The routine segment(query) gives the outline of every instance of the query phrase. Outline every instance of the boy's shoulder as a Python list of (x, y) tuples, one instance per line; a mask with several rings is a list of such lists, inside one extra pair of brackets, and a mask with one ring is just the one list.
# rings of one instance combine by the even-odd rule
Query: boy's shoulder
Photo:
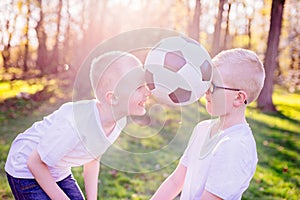
[(69, 105), (70, 104), (65, 105), (68, 106), (71, 108), (74, 115), (74, 117), (85, 118), (88, 116), (91, 117), (91, 116), (95, 117), (96, 101), (94, 100), (83, 100), (79, 101), (73, 102)]
[(219, 151), (230, 153), (232, 155), (240, 156), (241, 155), (246, 155), (255, 153), (256, 155), (256, 143), (253, 134), (249, 125), (245, 124), (239, 124), (229, 128), (223, 132), (222, 133), (219, 138), (218, 146)]
[(84, 106), (82, 107), (94, 105), (95, 104), (95, 100), (81, 100), (79, 101), (73, 101), (67, 102), (61, 105), (60, 109), (70, 109), (74, 107), (72, 106), (79, 106), (77, 107)]
[[(86, 117), (94, 114), (94, 113), (96, 102), (93, 100), (82, 100), (84, 101), (69, 102), (63, 103), (58, 109), (53, 112), (50, 116), (56, 116), (55, 118), (62, 120), (66, 120), (72, 123), (73, 125), (74, 119), (79, 118), (88, 118)], [(49, 117), (48, 115), (46, 118)]]
[[(58, 111), (66, 113), (70, 112), (79, 111), (77, 112), (83, 111), (87, 111), (87, 109), (93, 109), (96, 103), (95, 100), (80, 100), (82, 101), (68, 102), (67, 102), (63, 104), (59, 107)], [(78, 114), (80, 114), (79, 112)]]

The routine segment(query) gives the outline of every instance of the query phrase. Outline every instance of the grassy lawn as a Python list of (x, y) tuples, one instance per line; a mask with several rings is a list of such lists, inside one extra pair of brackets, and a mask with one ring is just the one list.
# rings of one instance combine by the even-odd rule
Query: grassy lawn
[[(300, 95), (286, 93), (283, 89), (276, 88), (274, 95), (274, 101), (279, 112), (278, 114), (263, 114), (255, 109), (255, 105), (251, 105), (247, 110), (247, 119), (253, 130), (257, 143), (259, 158), (259, 163), (254, 178), (251, 183), (249, 188), (244, 194), (243, 199), (292, 199), (299, 199), (300, 195), (300, 104)], [(146, 170), (142, 173), (130, 173), (116, 170), (103, 164), (101, 167), (101, 173), (99, 179), (99, 199), (103, 199), (118, 200), (122, 199), (145, 200), (150, 198), (150, 197), (165, 178), (173, 171), (177, 164), (177, 160), (170, 162), (163, 162), (169, 158), (161, 156), (157, 162), (164, 167), (159, 167), (155, 171), (148, 168), (138, 156), (135, 163), (120, 159), (125, 165), (138, 165), (139, 169), (144, 166)], [(63, 102), (69, 100), (60, 98), (47, 98), (42, 101), (37, 102), (21, 99), (12, 99), (0, 103), (0, 199), (13, 199), (5, 177), (4, 166), (10, 144), (13, 139), (18, 133), (23, 131), (27, 128), (35, 121), (42, 119), (43, 116), (53, 111)], [(175, 109), (171, 109), (163, 112), (168, 112), (168, 117), (160, 134), (157, 135), (151, 139), (146, 139), (134, 137), (129, 137), (128, 134), (124, 134), (117, 140), (116, 145), (129, 151), (146, 153), (144, 152), (150, 152), (167, 144), (174, 138), (176, 134), (175, 130), (181, 125), (178, 120), (179, 111)], [(203, 102), (199, 102), (199, 104), (193, 104), (187, 110), (185, 118), (190, 123), (196, 123), (193, 119), (198, 119), (195, 113), (200, 113), (200, 120), (210, 117), (206, 114)], [(139, 127), (133, 122), (126, 129), (131, 130), (141, 128), (145, 137), (149, 136), (153, 130), (147, 130), (147, 128)], [(83, 188), (82, 168), (75, 168), (73, 171), (81, 187)], [(159, 126), (160, 121), (165, 121), (158, 116), (156, 122)], [(185, 144), (190, 133), (185, 133), (187, 134), (183, 141)], [(4, 99), (9, 97), (3, 97), (0, 84), (0, 96)], [(40, 86), (33, 86), (32, 90), (39, 89)], [(2, 88), (11, 87), (2, 84)]]

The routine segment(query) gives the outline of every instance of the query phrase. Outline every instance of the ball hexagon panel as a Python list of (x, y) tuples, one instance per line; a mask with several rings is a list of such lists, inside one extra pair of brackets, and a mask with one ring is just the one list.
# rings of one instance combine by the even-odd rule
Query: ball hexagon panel
[(212, 76), (212, 67), (210, 63), (206, 60), (200, 65), (200, 68), (199, 66), (202, 76), (202, 81), (210, 81)]
[(183, 88), (189, 88), (189, 90), (193, 91), (194, 95), (197, 96), (201, 95), (201, 93), (199, 93), (203, 90), (199, 90), (199, 88), (201, 85), (202, 75), (200, 71), (195, 67), (189, 64), (188, 64), (181, 69), (181, 70), (177, 72), (180, 77), (182, 77), (183, 80), (184, 78), (185, 83), (179, 85), (182, 87), (183, 85), (187, 85)]
[[(162, 87), (166, 88), (170, 91), (172, 91), (176, 89), (178, 84), (182, 84), (180, 78), (177, 73), (170, 70), (162, 66), (156, 70), (159, 70), (157, 71), (153, 71), (154, 78), (153, 76), (153, 78), (156, 89), (158, 90)], [(175, 84), (170, 84), (170, 83), (174, 83)]]
[(203, 52), (204, 48), (199, 44), (197, 45), (193, 43), (188, 43), (188, 44), (184, 46), (182, 50), (184, 58), (188, 61), (189, 64), (196, 68), (197, 68), (205, 61), (203, 60), (208, 60), (206, 59), (210, 57), (209, 56), (207, 52)]
[(147, 84), (148, 88), (151, 90), (155, 89), (155, 86), (153, 77), (153, 73), (152, 73), (148, 70), (146, 70), (145, 73), (145, 77)]
[(185, 46), (187, 42), (180, 37), (180, 36), (178, 37), (172, 37), (166, 38), (160, 41), (158, 45), (156, 45), (156, 49), (161, 49), (167, 52), (176, 51), (176, 50), (180, 50)]
[(167, 52), (166, 50), (155, 48), (157, 49), (153, 49), (150, 51), (149, 52), (146, 58), (145, 64), (145, 68), (148, 69), (153, 73), (156, 73), (153, 71), (157, 69), (156, 68), (163, 65), (165, 59), (165, 55)]
[(187, 62), (184, 57), (181, 51), (174, 51), (172, 52), (167, 52), (165, 56), (164, 63), (164, 67), (174, 72), (176, 72), (180, 70)]
[(184, 103), (190, 100), (191, 98), (192, 92), (181, 88), (177, 88), (176, 90), (172, 92), (168, 95), (172, 101), (172, 102), (177, 103)]

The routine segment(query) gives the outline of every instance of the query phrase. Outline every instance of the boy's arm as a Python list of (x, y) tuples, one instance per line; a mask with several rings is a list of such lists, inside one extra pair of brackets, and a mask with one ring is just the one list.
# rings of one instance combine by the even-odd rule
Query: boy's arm
[(41, 160), (39, 153), (35, 149), (30, 155), (27, 162), (27, 165), (34, 177), (41, 187), (51, 199), (56, 200), (65, 200), (69, 199), (65, 193), (60, 188), (56, 183), (52, 176), (51, 175), (47, 165)]
[(95, 159), (90, 162), (85, 164), (84, 167), (84, 179), (85, 187), (87, 198), (89, 200), (95, 200), (97, 199), (98, 181), (100, 163), (99, 160)]
[(152, 200), (165, 200), (174, 199), (179, 193), (181, 191), (183, 186), (186, 173), (186, 167), (180, 163), (179, 163), (177, 167), (171, 175), (164, 181), (156, 192), (151, 199)]

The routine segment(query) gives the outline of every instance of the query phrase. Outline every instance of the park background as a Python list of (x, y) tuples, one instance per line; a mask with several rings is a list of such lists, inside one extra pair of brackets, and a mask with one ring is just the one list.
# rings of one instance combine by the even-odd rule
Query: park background
[[(300, 96), (299, 92), (300, 88), (300, 1), (294, 0), (153, 0), (1, 0), (0, 7), (0, 199), (13, 199), (5, 177), (4, 165), (10, 145), (15, 136), (30, 126), (34, 122), (58, 108), (62, 103), (72, 100), (72, 89), (77, 71), (91, 50), (104, 41), (119, 34), (132, 30), (152, 27), (173, 30), (184, 34), (200, 42), (209, 52), (212, 57), (222, 50), (237, 47), (254, 50), (264, 62), (267, 77), (264, 88), (257, 102), (251, 104), (247, 110), (247, 119), (253, 130), (257, 143), (259, 158), (257, 170), (248, 190), (244, 194), (243, 199), (299, 199), (300, 195)], [(177, 161), (159, 170), (147, 173), (127, 173), (102, 165), (99, 180), (99, 199), (149, 199), (160, 184), (176, 167)], [(171, 114), (163, 134), (154, 141), (146, 140), (123, 139), (121, 145), (131, 150), (135, 148), (146, 149), (150, 151), (174, 137), (174, 131), (178, 126), (174, 116), (174, 121)], [(195, 105), (191, 105), (192, 111), (197, 109), (203, 119), (210, 118), (205, 111), (205, 102), (201, 100)], [(83, 189), (82, 168), (75, 168), (74, 173)], [(145, 56), (139, 55), (142, 61)]]

